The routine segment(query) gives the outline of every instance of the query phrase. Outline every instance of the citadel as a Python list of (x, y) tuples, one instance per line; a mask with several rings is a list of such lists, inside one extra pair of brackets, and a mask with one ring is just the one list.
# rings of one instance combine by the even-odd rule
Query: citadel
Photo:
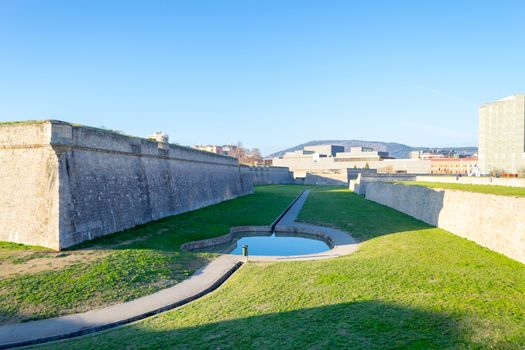
[(166, 138), (161, 134), (158, 141), (127, 136), (110, 131), (53, 120), (0, 124), (0, 241), (6, 241), (41, 246), (59, 250), (102, 235), (123, 230), (149, 221), (195, 209), (251, 193), (254, 185), (267, 184), (287, 184), (292, 181), (288, 168), (270, 167), (251, 167), (240, 165), (236, 159), (190, 148), (166, 143)]
[[(0, 240), (46, 247), (58, 250), (107, 234), (124, 230), (150, 221), (196, 209), (251, 193), (255, 185), (283, 184), (342, 185), (366, 196), (369, 183), (391, 181), (440, 181), (427, 175), (473, 175), (469, 182), (498, 184), (499, 179), (478, 176), (496, 170), (514, 176), (525, 167), (525, 95), (518, 94), (480, 107), (479, 157), (447, 159), (440, 156), (413, 152), (408, 159), (393, 159), (388, 153), (363, 147), (353, 147), (349, 150), (337, 145), (309, 146), (273, 159), (273, 166), (245, 166), (232, 157), (217, 153), (219, 148), (199, 149), (170, 144), (167, 135), (158, 132), (147, 139), (123, 135), (117, 132), (53, 120), (6, 123), (0, 124)], [(513, 179), (511, 186), (523, 186), (523, 179)]]

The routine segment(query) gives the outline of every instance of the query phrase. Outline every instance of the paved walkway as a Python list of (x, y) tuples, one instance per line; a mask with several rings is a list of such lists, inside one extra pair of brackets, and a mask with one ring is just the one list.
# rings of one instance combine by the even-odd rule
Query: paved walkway
[(275, 228), (275, 232), (296, 232), (311, 233), (329, 238), (333, 244), (334, 248), (324, 252), (313, 254), (293, 256), (249, 256), (250, 261), (285, 261), (308, 260), (316, 260), (336, 257), (349, 254), (355, 252), (358, 248), (358, 243), (346, 232), (332, 228), (297, 222), (296, 221), (297, 217), (306, 201), (311, 190), (305, 190), (290, 209), (277, 224)]
[(223, 255), (208, 264), (196, 272), (189, 278), (174, 286), (129, 302), (119, 304), (101, 309), (78, 314), (16, 324), (0, 327), (0, 349), (38, 343), (91, 333), (138, 320), (192, 301), (206, 294), (219, 286), (240, 266), (239, 258), (231, 255)]
[[(217, 288), (241, 265), (244, 257), (226, 254), (222, 255), (194, 273), (191, 277), (174, 286), (129, 302), (123, 303), (97, 310), (65, 316), (4, 326), (0, 328), (0, 349), (45, 342), (91, 333), (131, 322), (183, 305), (204, 295)], [(349, 234), (339, 230), (314, 225), (299, 223), (295, 221), (309, 194), (307, 189), (298, 199), (278, 223), (275, 231), (292, 232), (306, 232), (326, 236), (333, 242), (334, 248), (323, 253), (295, 256), (250, 256), (250, 261), (276, 261), (309, 260), (331, 258), (352, 253), (359, 247)]]

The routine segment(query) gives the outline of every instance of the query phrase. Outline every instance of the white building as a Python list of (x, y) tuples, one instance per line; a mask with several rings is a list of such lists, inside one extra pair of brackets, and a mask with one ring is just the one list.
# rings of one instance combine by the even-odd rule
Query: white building
[[(430, 174), (431, 163), (430, 160), (413, 159), (391, 159), (387, 152), (375, 151), (369, 148), (357, 147), (352, 147), (350, 152), (338, 152), (334, 154), (332, 145), (315, 146), (315, 150), (309, 147), (299, 151), (289, 152), (282, 156), (274, 158), (271, 163), (275, 166), (280, 166), (289, 167), (294, 174), (295, 179), (305, 177), (305, 173), (332, 172), (336, 172), (343, 169), (351, 169), (355, 168), (362, 169), (375, 169), (381, 173), (407, 173)], [(316, 152), (316, 150), (326, 152), (322, 153)]]
[(479, 146), (478, 154), (480, 170), (482, 174), (486, 174), (494, 170), (501, 170), (508, 173), (517, 174), (520, 170), (525, 169), (525, 95), (521, 94), (517, 94), (494, 102), (482, 105), (479, 110)]

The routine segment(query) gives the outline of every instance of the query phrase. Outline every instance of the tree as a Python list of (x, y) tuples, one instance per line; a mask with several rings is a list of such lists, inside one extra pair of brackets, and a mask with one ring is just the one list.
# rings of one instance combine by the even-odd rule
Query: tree
[(234, 157), (238, 159), (239, 163), (247, 165), (257, 165), (263, 162), (263, 159), (260, 151), (257, 147), (250, 150), (243, 147), (243, 143), (239, 141), (236, 145), (227, 145), (222, 148), (228, 148), (227, 155)]
[(238, 159), (240, 163), (245, 157), (246, 153), (246, 152), (242, 145), (242, 142), (238, 141), (236, 145), (230, 145), (230, 152), (227, 154)]
[(368, 162), (366, 163), (364, 168), (366, 169), (370, 169)]
[(257, 148), (253, 148), (249, 153), (251, 160), (251, 161), (254, 165), (257, 164), (262, 163), (263, 159), (260, 150)]

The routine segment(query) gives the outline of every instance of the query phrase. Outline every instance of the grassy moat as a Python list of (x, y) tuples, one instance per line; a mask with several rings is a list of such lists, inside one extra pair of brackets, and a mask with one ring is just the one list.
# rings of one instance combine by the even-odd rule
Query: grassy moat
[[(184, 307), (119, 328), (74, 339), (41, 345), (42, 348), (58, 349), (126, 348), (141, 349), (175, 348), (180, 349), (334, 349), (522, 349), (525, 345), (525, 265), (440, 229), (432, 227), (394, 210), (366, 200), (348, 190), (321, 187), (314, 188), (299, 217), (301, 221), (334, 227), (351, 232), (362, 243), (358, 251), (348, 256), (322, 261), (246, 264), (216, 291)], [(1, 279), (1, 315), (11, 312), (4, 321), (22, 319), (26, 310), (43, 306), (40, 317), (68, 311), (71, 305), (83, 308), (108, 300), (130, 299), (177, 282), (188, 274), (210, 257), (180, 252), (178, 247), (182, 242), (225, 233), (230, 226), (268, 224), (305, 187), (299, 186), (269, 186), (257, 188), (256, 194), (163, 220), (92, 242), (66, 253), (101, 250), (109, 253), (92, 264), (80, 263), (69, 266), (62, 271), (48, 271)], [(5, 247), (2, 251), (2, 264), (6, 259), (5, 252), (17, 253), (15, 249)], [(77, 304), (73, 300), (79, 297), (84, 300)]]
[(0, 324), (5, 324), (80, 312), (134, 299), (173, 285), (185, 279), (213, 257), (208, 254), (196, 254), (180, 250), (180, 245), (187, 242), (226, 234), (232, 226), (255, 225), (269, 225), (304, 188), (300, 186), (264, 186), (256, 189), (254, 194), (231, 200), (198, 210), (170, 217), (115, 234), (89, 241), (59, 253), (41, 248), (8, 243), (0, 243)]

